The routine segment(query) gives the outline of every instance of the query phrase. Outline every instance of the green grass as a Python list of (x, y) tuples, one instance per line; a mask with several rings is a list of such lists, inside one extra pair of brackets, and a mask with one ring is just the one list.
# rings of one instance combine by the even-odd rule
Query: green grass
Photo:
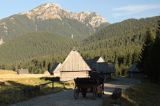
[(0, 106), (6, 106), (10, 104), (16, 103), (22, 101), (30, 99), (37, 96), (46, 95), (48, 94), (60, 92), (63, 88), (62, 84), (58, 83), (59, 82), (54, 83), (54, 87), (53, 89), (51, 84), (49, 84), (43, 88), (39, 91), (33, 92), (32, 95), (27, 95), (27, 96), (23, 93), (23, 89), (25, 89), (25, 88), (41, 84), (45, 83), (48, 81), (41, 80), (38, 78), (25, 78), (23, 79), (15, 79), (11, 81), (7, 81), (7, 85), (5, 86), (0, 86)]
[(130, 102), (137, 106), (159, 106), (160, 104), (160, 85), (151, 83), (150, 82), (147, 82), (140, 84), (132, 87), (128, 89), (123, 93), (123, 97), (127, 99)]
[(121, 106), (160, 106), (160, 85), (154, 84), (155, 83), (146, 82), (146, 81), (142, 83), (131, 87), (127, 89), (122, 93), (122, 97), (120, 98), (121, 99), (116, 101), (114, 100), (110, 97), (104, 97), (103, 102), (103, 106), (115, 106), (112, 104), (117, 104)]

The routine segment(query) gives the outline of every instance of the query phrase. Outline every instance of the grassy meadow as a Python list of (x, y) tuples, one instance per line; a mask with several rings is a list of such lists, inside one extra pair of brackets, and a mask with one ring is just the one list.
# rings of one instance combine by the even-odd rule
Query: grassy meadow
[(13, 75), (18, 74), (14, 71), (10, 70), (1, 70), (0, 68), (0, 75), (6, 75), (11, 74)]
[(42, 79), (40, 78), (45, 76), (47, 75), (35, 75), (35, 77), (32, 73), (32, 75), (18, 75), (12, 71), (8, 71), (10, 70), (6, 71), (0, 71), (0, 80), (1, 82), (5, 82), (5, 85), (0, 85), (0, 106), (6, 106), (10, 104), (16, 103), (20, 101), (28, 100), (29, 99), (37, 96), (44, 95), (52, 93), (60, 92), (63, 88), (63, 84), (56, 82), (54, 84), (54, 88), (52, 88), (52, 84), (51, 83), (47, 85), (40, 90), (39, 90), (32, 92), (31, 91), (31, 95), (27, 94), (28, 95), (24, 94), (23, 90), (29, 87), (35, 87), (37, 85), (43, 84), (49, 82)]

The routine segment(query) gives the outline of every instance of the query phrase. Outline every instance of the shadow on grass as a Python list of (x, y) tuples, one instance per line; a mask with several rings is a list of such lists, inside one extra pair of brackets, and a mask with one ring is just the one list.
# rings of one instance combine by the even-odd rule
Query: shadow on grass
[(7, 81), (5, 86), (0, 86), (0, 106), (7, 106), (7, 105), (16, 103), (22, 101), (27, 100), (34, 97), (43, 95), (47, 95), (48, 94), (60, 92), (62, 89), (62, 87), (55, 87), (53, 88), (49, 86), (47, 86), (41, 89), (37, 86), (26, 85), (24, 84), (19, 83), (12, 81)]
[(127, 89), (123, 94), (126, 99), (132, 101), (132, 103), (133, 103), (137, 106), (160, 106), (160, 85), (149, 82), (143, 82), (143, 83), (136, 85)]
[(116, 100), (112, 99), (112, 97), (108, 95), (104, 97), (103, 100), (102, 106), (133, 106), (135, 105), (126, 99), (122, 97)]

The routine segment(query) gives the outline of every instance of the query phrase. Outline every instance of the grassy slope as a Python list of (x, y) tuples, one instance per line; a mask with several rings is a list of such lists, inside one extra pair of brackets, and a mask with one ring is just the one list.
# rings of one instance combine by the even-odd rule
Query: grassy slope
[(38, 20), (32, 20), (26, 17), (27, 16), (19, 15), (15, 15), (8, 17), (1, 20), (0, 19), (0, 24), (3, 23), (5, 23), (8, 29), (7, 37), (6, 35), (5, 37), (6, 33), (4, 32), (4, 28), (0, 26), (0, 37), (3, 36), (3, 38), (11, 40), (15, 38), (14, 37), (18, 36), (22, 36), (27, 33), (36, 32), (36, 25), (37, 27), (37, 31), (40, 32), (45, 32), (56, 33), (60, 35), (67, 36), (71, 37), (72, 33), (75, 37), (81, 38), (85, 38), (90, 35), (94, 32), (92, 28), (89, 26), (87, 26), (84, 24), (75, 20), (70, 19), (56, 20), (44, 20), (46, 21)]
[(159, 85), (148, 82), (147, 82), (140, 84), (132, 87), (126, 90), (123, 95), (124, 97), (125, 98), (130, 102), (137, 106), (159, 106), (160, 104), (160, 87)]

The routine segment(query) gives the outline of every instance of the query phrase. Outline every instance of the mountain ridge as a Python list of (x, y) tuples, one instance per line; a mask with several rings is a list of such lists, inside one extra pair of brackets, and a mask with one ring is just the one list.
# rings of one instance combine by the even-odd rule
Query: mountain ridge
[(97, 28), (98, 27), (103, 23), (107, 22), (102, 16), (98, 15), (94, 12), (83, 12), (85, 11), (79, 12), (73, 12), (66, 10), (62, 9), (60, 5), (53, 3), (45, 3), (29, 11), (21, 13), (21, 15), (25, 15), (30, 19), (34, 19), (32, 20), (37, 19), (45, 20), (52, 19), (57, 19), (62, 20), (62, 18), (66, 18), (78, 20), (78, 21), (83, 23), (87, 25), (91, 25), (93, 28)]
[(43, 4), (27, 12), (25, 12), (13, 15), (6, 18), (1, 19), (0, 22), (0, 37), (2, 37), (5, 43), (6, 42), (11, 40), (15, 37), (22, 36), (26, 34), (26, 33), (39, 32), (47, 32), (70, 37), (74, 36), (75, 39), (82, 39), (87, 38), (87, 37), (92, 35), (95, 31), (99, 29), (98, 25), (99, 26), (101, 27), (101, 23), (102, 24), (108, 25), (108, 23), (104, 21), (103, 22), (104, 18), (100, 16), (93, 12), (86, 12), (74, 13), (67, 10), (62, 9), (59, 5), (53, 3)]

